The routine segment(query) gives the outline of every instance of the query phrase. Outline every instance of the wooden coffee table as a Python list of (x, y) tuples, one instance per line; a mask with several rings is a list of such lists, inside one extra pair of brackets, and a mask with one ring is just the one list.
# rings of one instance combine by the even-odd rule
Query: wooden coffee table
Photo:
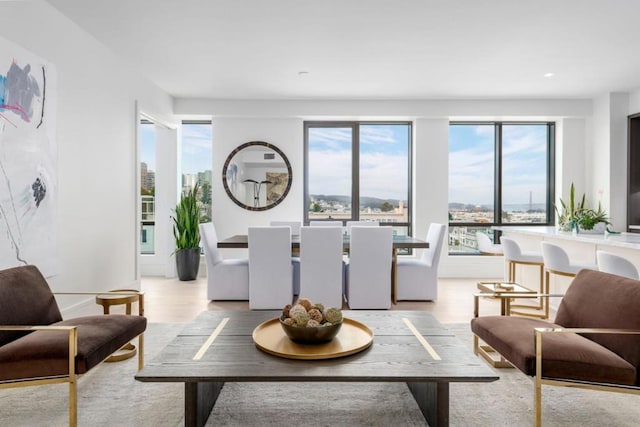
[(204, 425), (225, 382), (406, 382), (430, 426), (446, 426), (449, 422), (449, 383), (454, 382), (492, 382), (499, 378), (447, 329), (428, 313), (419, 311), (343, 311), (344, 317), (363, 323), (374, 333), (373, 344), (360, 352), (343, 357), (323, 360), (294, 360), (269, 354), (257, 348), (251, 336), (256, 326), (279, 315), (279, 311), (207, 311), (202, 313), (135, 376), (136, 380), (144, 382), (185, 382), (185, 426)]

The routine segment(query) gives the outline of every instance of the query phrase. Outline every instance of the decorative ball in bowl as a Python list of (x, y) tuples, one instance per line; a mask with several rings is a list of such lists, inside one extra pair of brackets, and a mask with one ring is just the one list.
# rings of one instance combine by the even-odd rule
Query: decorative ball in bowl
[(317, 344), (331, 341), (338, 334), (343, 322), (342, 313), (340, 309), (332, 307), (326, 308), (321, 304), (315, 304), (306, 298), (299, 298), (295, 305), (288, 305), (284, 307), (282, 315), (280, 318), (280, 323), (287, 336), (294, 342), (306, 344)]

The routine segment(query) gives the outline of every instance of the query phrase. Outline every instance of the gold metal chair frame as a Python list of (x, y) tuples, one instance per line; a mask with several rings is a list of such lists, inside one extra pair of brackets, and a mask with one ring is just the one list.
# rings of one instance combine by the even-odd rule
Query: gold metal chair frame
[(544, 333), (594, 333), (617, 334), (640, 334), (640, 330), (618, 329), (592, 328), (535, 328), (535, 337), (536, 371), (534, 389), (535, 427), (542, 427), (542, 385), (549, 385), (614, 392), (638, 395), (640, 395), (640, 386), (635, 386), (617, 385), (567, 379), (549, 378), (542, 376), (542, 364), (543, 360), (542, 356), (543, 344), (542, 338)]
[[(543, 319), (547, 319), (549, 315), (549, 303), (548, 298), (540, 297), (536, 305), (526, 304), (511, 304), (511, 307), (516, 309), (511, 311), (514, 314), (522, 316), (538, 318)], [(549, 294), (549, 281), (545, 280), (544, 267), (544, 263), (524, 261), (519, 261), (508, 259), (508, 282), (515, 282), (516, 264), (532, 266), (538, 266), (540, 270), (539, 275), (539, 295)], [(529, 311), (522, 311), (518, 309), (533, 310), (534, 312)], [(536, 313), (542, 309), (542, 313)]]
[[(0, 381), (0, 389), (4, 389), (22, 387), (61, 383), (69, 383), (69, 427), (77, 427), (77, 380), (79, 376), (75, 371), (75, 358), (77, 354), (77, 326), (23, 325), (0, 325), (0, 330), (5, 331), (31, 331), (42, 330), (56, 332), (67, 332), (68, 336), (69, 358), (68, 362), (69, 370), (68, 375), (20, 379), (4, 381)], [(118, 292), (109, 291), (105, 292), (53, 292), (54, 295), (99, 295), (109, 293), (113, 294), (132, 295), (136, 294), (139, 296), (138, 301), (138, 309), (140, 317), (144, 315), (144, 293), (140, 292)], [(144, 365), (144, 332), (138, 336), (138, 370), (141, 370)]]
[[(511, 304), (511, 300), (515, 298), (545, 298), (548, 300), (549, 297), (562, 297), (562, 294), (554, 294), (522, 293), (511, 292), (507, 293), (499, 293), (481, 292), (474, 294), (474, 318), (479, 317), (479, 304), (480, 298), (496, 298), (501, 300), (501, 315), (519, 314), (520, 313), (511, 309), (514, 305)], [(495, 368), (515, 368), (512, 364), (490, 346), (485, 344), (481, 344), (478, 336), (474, 334), (473, 350), (476, 355), (480, 356), (487, 361), (487, 363)], [(500, 356), (494, 359), (493, 354)]]

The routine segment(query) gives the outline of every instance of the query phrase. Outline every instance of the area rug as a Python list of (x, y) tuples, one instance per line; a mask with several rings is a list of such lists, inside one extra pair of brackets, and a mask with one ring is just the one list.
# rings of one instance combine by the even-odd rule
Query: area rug
[[(253, 383), (228, 383), (224, 387), (208, 421), (208, 426), (380, 426), (427, 426), (426, 422), (405, 384), (387, 383)], [(137, 358), (121, 362), (102, 364), (79, 380), (78, 392), (79, 426), (183, 426), (183, 384), (142, 383), (134, 380)], [(493, 383), (451, 384), (450, 426), (531, 426), (533, 421), (533, 385), (531, 379), (512, 369), (495, 369), (501, 379)], [(635, 396), (614, 393), (553, 387), (544, 387), (543, 392), (543, 425), (548, 426), (636, 426), (640, 417), (640, 399)], [(0, 390), (0, 426), (67, 426), (67, 385), (49, 385), (45, 386)], [(182, 329), (183, 325), (151, 323), (145, 341), (147, 358), (153, 357)], [(472, 351), (472, 340), (468, 325), (447, 325)]]

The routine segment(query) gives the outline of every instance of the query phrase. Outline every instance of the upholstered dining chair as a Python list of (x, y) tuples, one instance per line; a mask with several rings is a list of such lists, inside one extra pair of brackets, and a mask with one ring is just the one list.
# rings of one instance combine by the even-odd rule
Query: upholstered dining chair
[(321, 220), (311, 220), (309, 223), (310, 226), (317, 226), (338, 227), (342, 227), (343, 224), (342, 221), (335, 221), (327, 220), (329, 221)]
[(270, 226), (289, 226), (291, 230), (291, 235), (294, 236), (299, 236), (302, 223), (301, 221), (270, 221)]
[(446, 230), (446, 226), (438, 223), (432, 223), (429, 227), (426, 239), (430, 247), (424, 250), (422, 257), (418, 259), (403, 257), (399, 257), (397, 261), (397, 300), (433, 301), (437, 299), (438, 291), (437, 283), (439, 262)]
[(281, 309), (286, 305), (291, 303), (293, 298), (293, 286), (291, 252), (291, 236), (289, 227), (267, 226), (269, 227), (248, 227), (249, 276), (249, 309)]
[(301, 231), (300, 252), (300, 295), (323, 304), (327, 307), (333, 307), (342, 308), (343, 296), (343, 260), (342, 249), (343, 245), (342, 232), (342, 227), (302, 227)]
[(217, 234), (213, 222), (199, 224), (199, 228), (205, 254), (207, 269), (207, 298), (210, 300), (249, 300), (249, 271), (247, 259), (224, 259), (217, 246), (218, 242)]
[(482, 231), (476, 231), (476, 238), (479, 251), (481, 255), (492, 255), (496, 256), (503, 255), (503, 247), (499, 244), (494, 244), (490, 238), (489, 235)]
[(350, 309), (389, 309), (391, 305), (391, 271), (392, 263), (393, 231), (391, 227), (353, 227), (350, 236), (350, 252), (349, 259), (346, 269), (346, 297)]
[(639, 272), (635, 265), (627, 259), (623, 257), (606, 251), (599, 250), (595, 252), (599, 271), (639, 280)]
[(346, 231), (349, 236), (350, 236), (352, 227), (376, 227), (380, 224), (376, 221), (347, 221), (346, 224)]
[[(300, 288), (300, 267), (299, 248), (294, 248), (296, 249), (291, 249), (291, 253), (292, 257), (291, 260), (293, 268), (293, 283), (294, 295), (298, 295)], [(299, 238), (300, 234), (300, 230), (302, 225), (302, 221), (270, 221), (270, 226), (288, 226), (291, 230), (291, 234), (292, 238)]]

